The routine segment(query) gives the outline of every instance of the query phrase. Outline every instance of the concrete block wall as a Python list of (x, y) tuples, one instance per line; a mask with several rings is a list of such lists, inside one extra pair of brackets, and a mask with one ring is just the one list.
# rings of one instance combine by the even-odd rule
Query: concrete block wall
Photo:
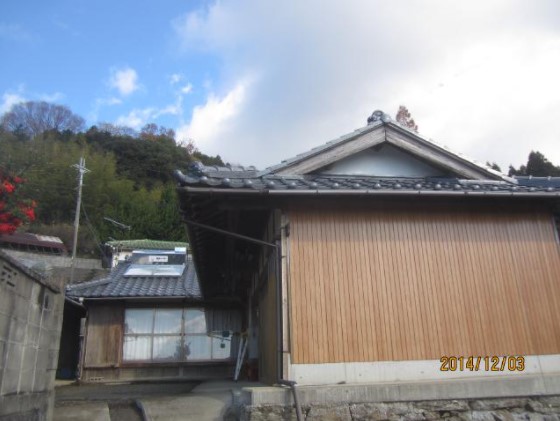
[[(72, 259), (68, 256), (61, 256), (46, 254), (27, 252), (17, 250), (5, 249), (1, 249), (3, 253), (7, 254), (13, 258), (27, 261), (40, 262), (44, 263), (50, 267), (52, 271), (52, 276), (69, 281), (71, 274), (71, 265)], [(104, 277), (110, 272), (102, 267), (102, 261), (99, 259), (76, 258), (74, 276), (74, 282), (82, 282)]]
[(7, 419), (13, 420), (22, 419), (51, 419), (54, 400), (54, 382), (56, 370), (63, 310), (64, 297), (62, 293), (33, 278), (25, 271), (5, 260), (0, 260), (0, 420)]

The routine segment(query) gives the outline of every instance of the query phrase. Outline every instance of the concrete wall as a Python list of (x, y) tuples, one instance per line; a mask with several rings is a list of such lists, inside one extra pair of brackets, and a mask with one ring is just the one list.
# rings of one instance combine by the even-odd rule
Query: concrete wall
[(0, 255), (0, 420), (51, 420), (54, 401), (54, 381), (57, 362), (64, 298), (57, 287), (41, 282), (41, 278), (30, 276), (30, 272), (20, 267), (11, 259), (7, 259)]
[[(44, 254), (27, 252), (7, 249), (2, 249), (5, 253), (15, 258), (22, 259), (28, 259), (36, 261), (41, 261), (47, 263), (52, 267), (69, 268), (71, 267), (71, 257), (67, 256), (60, 256), (48, 254)], [(75, 267), (81, 269), (102, 269), (102, 264), (101, 260), (97, 259), (76, 258), (76, 262)]]
[[(330, 405), (304, 405), (301, 410), (305, 420), (353, 421), (378, 420), (408, 420), (425, 421), (452, 420), (456, 421), (465, 420), (494, 421), (499, 420), (547, 420), (554, 421), (560, 419), (560, 396), (539, 396), (533, 397), (471, 400), (446, 400), (424, 401), (344, 404)], [(244, 406), (240, 408), (234, 408), (234, 413), (239, 420), (246, 421), (282, 420), (296, 420), (295, 408), (287, 406)]]
[[(345, 384), (326, 386), (298, 386), (298, 399), (305, 420), (357, 420), (395, 420), (436, 421), (440, 420), (507, 421), (523, 420), (560, 421), (560, 375), (544, 376), (520, 376), (516, 378), (457, 379), (433, 382), (428, 381), (366, 384)], [(239, 419), (245, 421), (270, 420), (295, 420), (294, 400), (290, 389), (286, 387), (247, 387), (235, 395), (233, 409)]]
[(170, 365), (135, 367), (126, 367), (83, 369), (81, 381), (85, 382), (101, 382), (151, 380), (209, 380), (213, 379), (218, 380), (233, 378), (234, 370), (234, 363), (216, 363), (212, 364)]
[[(28, 252), (8, 249), (1, 249), (1, 251), (16, 259), (27, 261), (40, 262), (46, 264), (51, 270), (51, 276), (69, 281), (71, 276), (71, 257)], [(102, 260), (96, 259), (76, 258), (74, 274), (74, 283), (83, 282), (106, 276), (110, 270), (102, 268)]]

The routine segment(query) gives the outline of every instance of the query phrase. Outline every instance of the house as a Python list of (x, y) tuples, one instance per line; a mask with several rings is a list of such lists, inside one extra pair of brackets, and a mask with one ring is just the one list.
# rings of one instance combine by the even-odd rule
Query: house
[(42, 419), (51, 420), (54, 404), (54, 381), (60, 334), (64, 297), (62, 293), (61, 282), (49, 275), (42, 263), (37, 265), (30, 261), (22, 262), (0, 250), (0, 419), (19, 420)]
[(16, 233), (0, 235), (0, 248), (11, 250), (16, 250), (22, 252), (47, 254), (64, 256), (68, 254), (65, 245), (59, 237), (53, 236), (48, 236), (30, 233), (22, 233), (16, 232)]
[(134, 250), (173, 250), (178, 247), (187, 248), (189, 244), (185, 242), (167, 241), (144, 239), (134, 239), (132, 240), (112, 240), (105, 243), (108, 257), (110, 255), (110, 267), (112, 268), (116, 267), (119, 263), (128, 259), (132, 254)]
[(181, 204), (202, 292), (205, 297), (233, 296), (243, 304), (244, 318), (253, 341), (251, 352), (258, 362), (260, 380), (271, 383), (290, 379), (304, 385), (454, 379), (499, 376), (542, 376), (530, 387), (544, 388), (542, 377), (560, 373), (560, 247), (557, 233), (560, 193), (558, 180), (516, 180), (452, 152), (394, 122), (386, 113), (375, 111), (365, 127), (261, 171), (251, 167), (210, 167), (197, 164), (177, 174)]
[(238, 302), (230, 296), (208, 299), (201, 294), (198, 278), (192, 259), (187, 253), (185, 246), (172, 250), (135, 250), (128, 259), (119, 263), (106, 278), (67, 286), (66, 296), (87, 308), (80, 374), (80, 380), (88, 382), (180, 378), (199, 379), (232, 377), (241, 327), (241, 315)]

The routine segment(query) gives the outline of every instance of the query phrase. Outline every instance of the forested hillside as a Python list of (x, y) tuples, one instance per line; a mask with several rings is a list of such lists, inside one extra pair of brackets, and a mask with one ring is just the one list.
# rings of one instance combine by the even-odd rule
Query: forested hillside
[[(0, 218), (0, 225), (16, 222), (18, 230), (62, 237), (67, 247), (71, 247), (77, 194), (78, 172), (75, 166), (83, 155), (88, 171), (84, 178), (79, 253), (83, 255), (100, 255), (101, 244), (110, 239), (131, 239), (146, 238), (164, 240), (186, 240), (186, 232), (180, 218), (172, 173), (176, 168), (185, 168), (195, 159), (209, 165), (224, 165), (220, 156), (210, 157), (197, 150), (193, 142), (177, 143), (174, 131), (154, 124), (147, 124), (138, 132), (130, 128), (104, 123), (86, 129), (84, 120), (66, 107), (44, 102), (28, 102), (16, 105), (0, 118)], [(560, 176), (560, 168), (552, 164), (540, 152), (530, 152), (527, 164), (517, 168), (509, 167), (509, 175)], [(406, 108), (401, 106), (401, 123), (417, 129)], [(490, 165), (499, 171), (496, 163)]]
[[(2, 118), (0, 128), (0, 173), (22, 178), (24, 182), (18, 185), (18, 196), (36, 202), (35, 219), (30, 225), (23, 225), (18, 229), (42, 234), (59, 236), (71, 247), (78, 183), (78, 171), (74, 166), (83, 155), (88, 171), (84, 177), (79, 247), (79, 255), (99, 255), (101, 243), (111, 239), (147, 238), (165, 240), (186, 240), (185, 228), (180, 219), (172, 172), (178, 168), (184, 168), (195, 159), (205, 163), (223, 165), (220, 157), (209, 157), (198, 151), (192, 142), (182, 145), (176, 143), (173, 131), (153, 124), (146, 125), (139, 133), (127, 128), (105, 124), (84, 129), (83, 120), (73, 114), (74, 120), (83, 123), (70, 127), (53, 124), (52, 112), (70, 111), (64, 107), (43, 103), (42, 113), (29, 115), (24, 119), (7, 112)], [(105, 218), (117, 221), (131, 229), (110, 222)]]

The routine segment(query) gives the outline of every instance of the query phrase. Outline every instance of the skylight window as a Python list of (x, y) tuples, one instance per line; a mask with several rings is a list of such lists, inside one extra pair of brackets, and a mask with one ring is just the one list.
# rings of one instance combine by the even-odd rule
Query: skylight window
[(125, 278), (134, 276), (143, 277), (180, 277), (183, 273), (185, 268), (186, 250), (174, 251), (142, 250), (144, 251), (134, 251), (129, 260), (131, 264), (124, 273)]
[(185, 268), (185, 264), (177, 265), (146, 264), (131, 264), (124, 274), (125, 277), (136, 276), (142, 277), (143, 276), (150, 276), (173, 277), (179, 277), (182, 275)]

